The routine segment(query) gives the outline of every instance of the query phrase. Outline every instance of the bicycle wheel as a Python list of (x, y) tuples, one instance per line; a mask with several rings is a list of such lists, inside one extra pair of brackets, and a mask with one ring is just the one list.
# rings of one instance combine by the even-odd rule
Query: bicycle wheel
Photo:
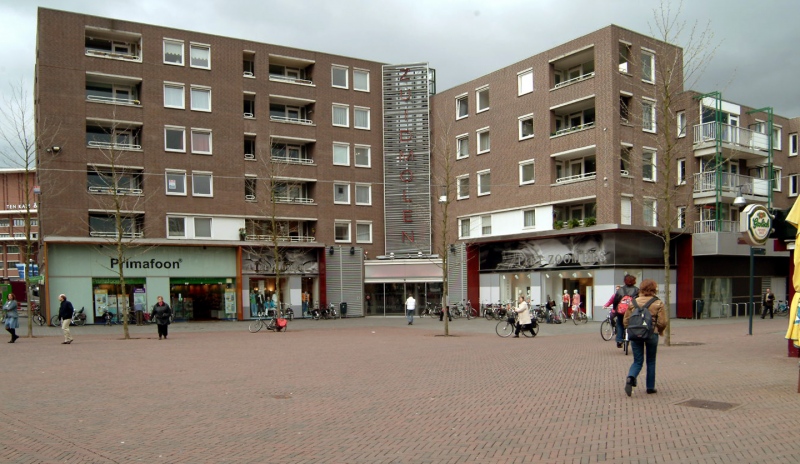
[(80, 319), (76, 319), (74, 322), (76, 326), (81, 326), (85, 325), (86, 319), (84, 318), (78, 318)]
[(531, 333), (530, 329), (524, 327), (521, 331), (525, 337), (530, 338), (535, 336), (539, 334), (538, 333), (539, 328), (538, 324), (536, 324), (531, 327), (533, 329), (533, 333)]
[(789, 311), (787, 310), (781, 310), (774, 314), (777, 316), (784, 317), (788, 317)]
[(510, 337), (514, 330), (514, 324), (509, 323), (509, 322), (504, 320), (497, 323), (496, 328), (496, 332), (498, 336), (503, 337)]
[(259, 320), (261, 319), (254, 321), (249, 324), (248, 329), (250, 333), (256, 333), (260, 331), (263, 326), (263, 324), (261, 320)]
[(53, 327), (60, 327), (59, 315), (56, 315), (52, 317), (50, 323)]
[(601, 336), (603, 340), (608, 341), (612, 339), (614, 335), (613, 327), (609, 319), (605, 319), (601, 324), (600, 328)]
[(43, 316), (39, 315), (35, 315), (37, 316), (34, 316), (34, 321), (37, 325), (42, 326), (45, 324), (45, 320)]

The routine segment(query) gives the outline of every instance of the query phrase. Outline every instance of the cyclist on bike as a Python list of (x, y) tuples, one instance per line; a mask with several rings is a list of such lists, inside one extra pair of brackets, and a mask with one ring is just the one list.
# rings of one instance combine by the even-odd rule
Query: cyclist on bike
[(524, 297), (521, 294), (518, 298), (518, 305), (514, 309), (518, 316), (514, 338), (519, 338), (520, 330), (529, 330), (534, 337), (536, 334), (533, 328), (533, 323), (530, 316), (529, 306)]

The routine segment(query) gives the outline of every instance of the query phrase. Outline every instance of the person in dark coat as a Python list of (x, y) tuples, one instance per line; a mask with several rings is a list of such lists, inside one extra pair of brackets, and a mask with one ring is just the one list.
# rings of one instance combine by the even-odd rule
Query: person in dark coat
[(157, 302), (153, 307), (151, 314), (151, 320), (155, 319), (158, 329), (159, 340), (163, 339), (167, 339), (168, 331), (168, 327), (172, 313), (170, 306), (165, 303), (162, 296), (157, 296)]
[(60, 302), (59, 315), (59, 319), (62, 325), (62, 329), (64, 333), (65, 341), (61, 344), (71, 344), (73, 340), (70, 331), (71, 320), (74, 313), (74, 309), (72, 303), (68, 301), (65, 294), (61, 294), (59, 297)]
[(11, 335), (11, 340), (7, 343), (14, 343), (20, 337), (14, 332), (18, 327), (18, 312), (17, 310), (18, 306), (14, 293), (9, 293), (6, 303), (3, 305), (3, 309), (5, 316), (4, 327)]

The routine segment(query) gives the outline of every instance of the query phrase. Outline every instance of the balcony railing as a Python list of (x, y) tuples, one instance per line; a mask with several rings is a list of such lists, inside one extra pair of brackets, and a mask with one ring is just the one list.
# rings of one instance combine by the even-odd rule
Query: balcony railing
[(92, 140), (87, 143), (88, 147), (104, 149), (130, 150), (140, 150), (142, 149), (141, 145), (135, 144), (114, 143), (110, 142), (96, 141)]
[(694, 234), (707, 233), (715, 233), (719, 232), (732, 233), (739, 233), (739, 225), (738, 221), (724, 220), (717, 221), (715, 220), (705, 220), (701, 221), (696, 221), (694, 225)]
[[(90, 237), (111, 238), (118, 238), (118, 232), (107, 231), (90, 231)], [(123, 238), (141, 238), (144, 236), (143, 232), (124, 232), (122, 235)]]
[(287, 76), (275, 74), (269, 74), (269, 80), (283, 82), (299, 84), (304, 85), (313, 85), (313, 82), (310, 80), (295, 78)]
[(311, 204), (315, 201), (310, 198), (293, 197), (285, 196), (275, 196), (273, 198), (276, 203), (292, 203)]
[[(283, 242), (315, 242), (315, 237), (311, 236), (278, 236), (276, 241)], [(249, 234), (245, 236), (247, 241), (272, 241), (272, 235), (251, 235)]]
[(282, 156), (272, 156), (270, 161), (289, 164), (295, 164), (310, 165), (314, 163), (313, 159), (292, 157)]
[(589, 172), (586, 173), (558, 178), (556, 180), (556, 184), (565, 184), (577, 182), (594, 179), (596, 178), (596, 172)]
[(314, 124), (312, 120), (305, 119), (299, 118), (293, 118), (282, 116), (274, 116), (270, 115), (270, 120), (275, 122), (288, 123), (306, 125), (312, 125)]
[(90, 48), (85, 48), (85, 55), (90, 55), (111, 58), (126, 60), (135, 61), (139, 61), (140, 57), (134, 54), (117, 53), (106, 50)]
[[(114, 194), (115, 190), (113, 187), (91, 186), (87, 189), (90, 193), (103, 194)], [(144, 192), (142, 189), (130, 188), (117, 188), (116, 190), (116, 194), (121, 195), (140, 195)]]
[(694, 144), (696, 145), (708, 142), (715, 142), (718, 132), (722, 143), (731, 144), (750, 149), (764, 151), (768, 151), (768, 139), (767, 135), (751, 130), (732, 125), (713, 122), (709, 122), (694, 126)]
[(556, 89), (570, 85), (590, 78), (595, 76), (595, 72), (590, 72), (580, 76), (564, 81), (560, 82), (553, 87)]
[[(770, 182), (766, 179), (756, 178), (737, 174), (725, 173), (720, 173), (720, 187), (722, 192), (738, 193), (741, 186), (743, 194), (765, 197), (769, 195)], [(703, 172), (694, 174), (694, 183), (693, 190), (696, 193), (709, 192), (715, 192), (717, 187), (717, 172)]]
[(119, 104), (122, 105), (136, 106), (140, 105), (140, 100), (102, 96), (100, 95), (87, 95), (86, 99), (89, 101), (105, 103)]
[(558, 136), (570, 133), (587, 129), (594, 127), (595, 123), (594, 121), (591, 122), (562, 129), (561, 129), (552, 134), (551, 138), (552, 137)]

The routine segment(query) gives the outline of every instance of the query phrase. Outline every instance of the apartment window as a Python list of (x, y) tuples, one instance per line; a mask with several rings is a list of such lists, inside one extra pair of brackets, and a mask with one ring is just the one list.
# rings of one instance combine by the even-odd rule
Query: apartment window
[(353, 151), (353, 160), (356, 167), (363, 168), (367, 168), (372, 166), (372, 158), (370, 152), (372, 151), (370, 147), (363, 145), (356, 145)]
[(356, 205), (364, 205), (368, 206), (371, 205), (371, 185), (367, 184), (355, 184), (355, 201)]
[(372, 223), (356, 223), (356, 243), (372, 243)]
[(256, 201), (257, 181), (257, 177), (245, 177), (245, 200), (250, 202)]
[(491, 220), (491, 215), (481, 216), (481, 232), (483, 236), (491, 235), (492, 231)]
[(350, 233), (350, 222), (338, 221), (334, 225), (334, 236), (335, 242), (351, 242)]
[(620, 41), (618, 49), (618, 68), (619, 72), (629, 74), (630, 70), (631, 44), (624, 42)]
[(16, 227), (24, 227), (25, 225), (25, 220), (21, 218), (17, 218), (13, 219), (13, 226)]
[(464, 199), (469, 198), (469, 189), (470, 185), (469, 176), (465, 175), (466, 176), (461, 176), (456, 179), (457, 187), (457, 199)]
[(333, 146), (333, 165), (350, 166), (349, 155), (349, 144), (343, 144), (335, 143)]
[(110, 213), (104, 214), (89, 214), (89, 235), (95, 237), (118, 237), (121, 230), (123, 238), (142, 237), (143, 219), (142, 215), (133, 215), (123, 214), (121, 217), (121, 223), (119, 229), (118, 228), (115, 215)]
[(243, 77), (254, 78), (255, 68), (255, 52), (243, 51)]
[(799, 188), (798, 183), (798, 174), (788, 175), (789, 191), (789, 196), (792, 197), (797, 197)]
[(521, 140), (531, 138), (534, 136), (533, 123), (533, 114), (523, 116), (519, 117), (519, 139)]
[(459, 222), (459, 237), (462, 238), (467, 238), (470, 236), (470, 232), (471, 228), (470, 225), (470, 221), (469, 217), (464, 219), (460, 219)]
[[(6, 247), (6, 253), (9, 254), (18, 254), (20, 253), (20, 249), (19, 246), (14, 246), (10, 245)], [(0, 249), (0, 253), (2, 251), (1, 247)]]
[(192, 153), (201, 154), (212, 154), (212, 131), (205, 129), (192, 129), (191, 133)]
[(643, 180), (656, 182), (656, 171), (655, 166), (656, 160), (656, 156), (655, 152), (651, 151), (644, 151), (642, 155), (642, 176)]
[(185, 127), (165, 126), (165, 151), (178, 152), (185, 152)]
[(535, 217), (535, 210), (527, 210), (523, 212), (523, 227), (528, 228), (535, 228), (536, 224)]
[(457, 149), (457, 159), (461, 159), (465, 158), (469, 156), (469, 141), (468, 136), (469, 135), (465, 134), (458, 137), (456, 141)]
[(185, 218), (181, 217), (167, 217), (168, 227), (168, 237), (175, 238), (182, 238), (186, 237), (186, 231)]
[(642, 117), (642, 127), (644, 131), (651, 132), (656, 132), (656, 121), (655, 106), (655, 102), (651, 100), (642, 100), (642, 108), (643, 112)]
[(460, 119), (468, 117), (468, 95), (463, 95), (456, 98), (456, 119)]
[(782, 150), (782, 128), (779, 126), (773, 126), (773, 142), (772, 140), (774, 150)]
[(677, 217), (676, 215), (677, 223), (677, 228), (680, 229), (684, 229), (686, 226), (686, 209), (688, 209), (684, 206), (681, 206), (677, 208)]
[(191, 109), (197, 111), (202, 111), (211, 112), (211, 89), (207, 88), (193, 87), (191, 89)]
[(346, 67), (332, 66), (332, 86), (334, 87), (346, 89), (348, 88), (348, 68)]
[(518, 96), (530, 93), (534, 90), (533, 71), (532, 69), (529, 69), (518, 73)]
[(211, 173), (193, 172), (192, 175), (192, 195), (200, 197), (209, 197), (213, 196), (213, 177)]
[(675, 115), (675, 119), (678, 123), (678, 137), (686, 137), (686, 111), (680, 111)]
[(30, 225), (33, 227), (38, 226), (38, 220), (36, 219), (31, 219), (30, 221)]
[(350, 184), (334, 183), (334, 204), (350, 204)]
[(644, 225), (649, 226), (655, 227), (657, 222), (656, 211), (656, 201), (653, 199), (643, 199), (643, 215)]
[(479, 130), (477, 133), (478, 143), (478, 149), (477, 153), (480, 154), (485, 153), (490, 151), (490, 132), (488, 128)]
[(183, 66), (184, 43), (180, 41), (165, 39), (163, 42), (163, 62), (166, 64)]
[(632, 147), (628, 146), (622, 146), (620, 152), (620, 168), (622, 176), (626, 176), (630, 175), (631, 169), (631, 155)]
[(361, 107), (354, 107), (354, 128), (363, 129), (370, 130), (370, 109)]
[(630, 108), (632, 101), (632, 95), (620, 94), (620, 118), (623, 123), (628, 124), (630, 121)]
[(332, 125), (340, 127), (349, 127), (349, 105), (341, 105), (333, 104), (333, 120)]
[(772, 186), (774, 191), (776, 191), (780, 192), (782, 189), (782, 183), (781, 179), (782, 175), (782, 169), (780, 168), (774, 168), (773, 166), (773, 173)]
[(531, 184), (536, 181), (534, 166), (534, 160), (530, 159), (532, 160), (520, 161), (519, 166), (519, 185)]
[(794, 133), (789, 135), (789, 139), (790, 149), (789, 156), (796, 156), (798, 153), (798, 133)]
[(644, 82), (653, 83), (655, 80), (655, 69), (654, 65), (655, 57), (651, 52), (642, 51), (641, 55), (642, 71), (642, 79)]
[(477, 108), (476, 112), (480, 112), (485, 111), (489, 109), (489, 87), (485, 87), (480, 89), (476, 90), (476, 94)]
[(206, 69), (210, 69), (210, 45), (190, 44), (190, 66), (196, 68)]
[(10, 222), (9, 219), (0, 219), (0, 227), (9, 227)]
[(167, 184), (167, 195), (186, 195), (186, 171), (168, 171), (165, 173)]
[(369, 71), (365, 70), (353, 70), (353, 86), (354, 90), (359, 91), (369, 92)]
[(678, 159), (677, 162), (677, 185), (686, 185), (686, 159)]
[(255, 94), (251, 94), (245, 93), (243, 97), (243, 112), (244, 118), (252, 119), (255, 118), (255, 98), (256, 98)]
[(477, 173), (478, 191), (478, 196), (486, 195), (490, 194), (491, 190), (491, 176), (490, 171), (482, 171)]
[(185, 109), (185, 88), (183, 84), (173, 83), (164, 83), (164, 106), (170, 108)]

